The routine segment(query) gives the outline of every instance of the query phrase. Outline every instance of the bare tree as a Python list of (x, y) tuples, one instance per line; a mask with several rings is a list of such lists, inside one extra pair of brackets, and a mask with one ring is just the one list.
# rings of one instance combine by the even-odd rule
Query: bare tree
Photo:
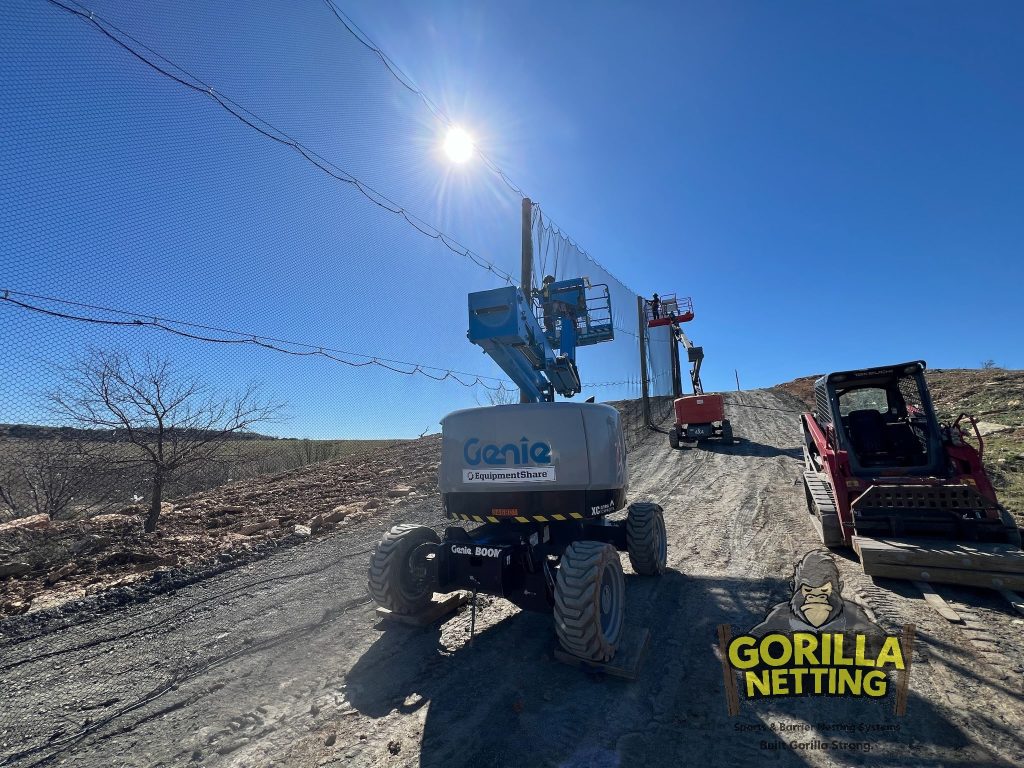
[[(520, 398), (518, 390), (505, 388), (502, 383), (498, 388), (492, 389), (488, 387), (484, 387), (484, 396), (489, 405), (506, 405), (520, 402)], [(475, 392), (474, 397), (478, 404), (483, 405)]]
[(44, 514), (54, 519), (66, 516), (71, 510), (84, 511), (100, 506), (108, 500), (109, 484), (105, 482), (108, 468), (102, 457), (82, 441), (52, 438), (19, 441), (28, 447), (9, 445), (0, 475), (0, 499), (16, 517), (22, 514)]
[(215, 460), (219, 449), (233, 434), (246, 431), (256, 424), (274, 420), (283, 406), (261, 400), (257, 386), (251, 385), (233, 398), (219, 399), (200, 380), (176, 370), (169, 360), (147, 354), (137, 359), (118, 351), (91, 350), (69, 367), (61, 370), (61, 385), (48, 396), (56, 411), (84, 427), (114, 430), (115, 440), (123, 440), (133, 453), (121, 461), (148, 468), (151, 491), (149, 512), (145, 524), (147, 533), (155, 531), (161, 508), (163, 490), (168, 480), (185, 468)]

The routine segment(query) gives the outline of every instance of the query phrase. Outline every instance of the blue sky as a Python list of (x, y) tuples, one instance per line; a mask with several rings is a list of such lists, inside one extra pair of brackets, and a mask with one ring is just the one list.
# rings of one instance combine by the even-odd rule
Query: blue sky
[(640, 291), (675, 290), (693, 294), (699, 316), (692, 333), (705, 345), (708, 384), (724, 388), (737, 367), (746, 386), (761, 386), (817, 371), (922, 357), (934, 367), (975, 366), (988, 357), (1010, 368), (1024, 366), (1022, 279), (1024, 275), (1024, 94), (1019, 85), (1024, 66), (1024, 7), (1020, 3), (912, 2), (782, 2), (590, 3), (498, 3), (442, 4), (351, 3), (356, 22), (468, 124), (481, 123), (505, 152), (511, 173), (604, 262)]
[[(934, 367), (976, 366), (989, 357), (1008, 367), (1023, 367), (1020, 247), (1024, 244), (1024, 97), (1019, 87), (1024, 8), (1012, 3), (545, 3), (337, 2), (343, 10), (455, 119), (476, 136), (482, 149), (598, 260), (636, 291), (692, 294), (698, 314), (688, 333), (705, 348), (705, 388), (731, 388), (736, 368), (745, 387), (764, 386), (814, 372), (921, 357)], [(0, 39), (5, 55), (0, 64), (0, 262), (2, 287), (488, 375), (500, 374), (465, 338), (465, 293), (499, 285), (495, 278), (313, 168), (291, 149), (267, 142), (205, 98), (159, 76), (83, 22), (40, 0), (15, 0)], [(97, 0), (89, 8), (511, 273), (518, 274), (518, 199), (479, 163), (453, 169), (437, 151), (444, 129), (319, 2), (143, 3)], [(247, 348), (201, 345), (155, 331), (95, 329), (0, 307), (8, 374), (0, 389), (0, 421), (36, 420), (47, 367), (92, 343), (162, 351), (228, 390), (256, 376), (291, 407), (293, 419), (272, 432), (323, 437), (408, 435), (435, 428), (441, 414), (483, 397), (460, 386)], [(635, 342), (625, 335), (606, 351), (580, 352), (583, 380), (601, 382), (635, 377)], [(595, 391), (606, 398), (632, 394), (625, 386)]]

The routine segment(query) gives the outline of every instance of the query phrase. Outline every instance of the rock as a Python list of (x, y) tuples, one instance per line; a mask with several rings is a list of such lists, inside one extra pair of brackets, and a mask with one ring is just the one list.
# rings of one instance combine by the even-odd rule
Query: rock
[(21, 576), (31, 571), (31, 566), (23, 562), (11, 562), (7, 563), (0, 563), (0, 578), (5, 578)]
[(29, 610), (30, 606), (29, 602), (21, 600), (14, 600), (0, 606), (0, 613), (15, 615), (25, 614)]
[(247, 536), (265, 530), (279, 526), (277, 520), (267, 520), (265, 521), (245, 525), (238, 529), (240, 533)]
[(388, 751), (391, 755), (398, 755), (401, 750), (401, 744), (397, 740), (393, 740), (388, 743), (387, 747)]
[(325, 746), (329, 747), (335, 745), (337, 736), (335, 732), (330, 732), (326, 737), (324, 741)]
[(16, 519), (0, 524), (0, 536), (6, 533), (27, 530), (42, 530), (51, 527), (52, 523), (47, 514), (39, 514)]
[(342, 522), (344, 524), (356, 523), (370, 518), (370, 512), (363, 510), (356, 511), (347, 516)]
[(381, 502), (376, 499), (372, 499), (364, 502), (364, 509), (374, 509), (380, 507)]
[(231, 740), (224, 744), (223, 744), (216, 749), (217, 754), (221, 755), (225, 755), (230, 753), (249, 743), (250, 739), (247, 737), (242, 737), (237, 739)]
[(408, 486), (397, 486), (387, 491), (387, 495), (392, 498), (399, 498), (407, 496), (413, 492), (412, 488)]
[(345, 518), (352, 510), (351, 506), (345, 505), (337, 506), (330, 512), (320, 518), (322, 523), (326, 524), (339, 522)]
[(95, 527), (109, 528), (128, 527), (135, 525), (140, 521), (135, 517), (120, 513), (108, 513), (95, 516), (89, 519), (89, 523)]
[(979, 421), (977, 425), (979, 433), (983, 436), (1012, 430), (1013, 427), (992, 422)]
[(45, 585), (50, 586), (74, 574), (79, 570), (77, 564), (73, 562), (70, 562), (59, 569), (48, 574), (45, 580)]
[(312, 531), (309, 526), (300, 524), (296, 524), (294, 527), (294, 533), (300, 536), (312, 536)]
[(105, 556), (101, 559), (97, 561), (97, 566), (101, 568), (106, 568), (115, 567), (128, 564), (132, 561), (132, 553), (123, 550), (119, 550), (111, 553)]

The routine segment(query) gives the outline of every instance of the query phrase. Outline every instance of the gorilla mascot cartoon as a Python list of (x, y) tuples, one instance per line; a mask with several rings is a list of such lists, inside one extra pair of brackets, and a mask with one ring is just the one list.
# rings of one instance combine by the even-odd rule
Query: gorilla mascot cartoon
[(750, 636), (761, 637), (770, 633), (813, 632), (844, 632), (883, 635), (881, 628), (871, 620), (860, 606), (842, 597), (841, 591), (843, 586), (836, 563), (827, 550), (814, 550), (806, 554), (796, 567), (792, 584), (793, 595), (789, 601), (778, 604), (769, 612), (765, 620), (750, 631)]

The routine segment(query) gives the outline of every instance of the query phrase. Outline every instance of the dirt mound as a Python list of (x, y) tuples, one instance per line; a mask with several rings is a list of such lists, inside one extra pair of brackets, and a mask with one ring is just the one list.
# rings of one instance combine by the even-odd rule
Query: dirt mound
[(797, 378), (792, 381), (777, 385), (775, 389), (783, 391), (799, 399), (809, 407), (813, 407), (814, 401), (814, 392), (813, 388), (815, 380), (823, 374), (816, 374), (816, 375)]

